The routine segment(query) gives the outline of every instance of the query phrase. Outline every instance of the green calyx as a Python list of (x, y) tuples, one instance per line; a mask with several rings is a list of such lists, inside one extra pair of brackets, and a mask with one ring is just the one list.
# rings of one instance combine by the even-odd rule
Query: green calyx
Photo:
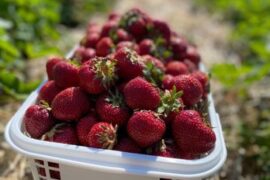
[(128, 11), (130, 12), (125, 13), (122, 17), (119, 23), (119, 26), (125, 29), (129, 29), (127, 28), (130, 27), (133, 23), (137, 21), (138, 18), (140, 18), (140, 15), (137, 13), (132, 11)]
[(166, 40), (162, 37), (160, 36), (156, 38), (155, 37), (154, 42), (156, 46), (154, 50), (153, 51), (153, 55), (158, 58), (162, 60), (164, 60), (172, 56), (173, 54), (171, 48), (166, 46)]
[(143, 70), (143, 74), (145, 78), (153, 84), (157, 86), (159, 86), (162, 82), (163, 77), (164, 73), (161, 69), (157, 68), (153, 63), (154, 62), (148, 61), (145, 63), (145, 65)]
[(131, 49), (125, 47), (124, 49), (127, 54), (127, 58), (133, 63), (131, 64), (138, 64), (142, 63), (143, 60), (142, 60), (141, 56), (138, 55), (137, 52)]
[(43, 100), (39, 100), (41, 101), (39, 103), (42, 108), (43, 106), (43, 108), (48, 110), (49, 111), (53, 110), (52, 109), (47, 101)]
[(116, 60), (106, 57), (99, 57), (94, 60), (94, 70), (96, 74), (96, 78), (100, 79), (102, 81), (102, 85), (106, 88), (107, 88), (113, 84), (114, 84), (115, 80), (118, 78), (116, 74)]
[(98, 138), (98, 142), (101, 144), (103, 149), (113, 149), (114, 145), (116, 144), (117, 138), (117, 131), (118, 127), (117, 124), (114, 128), (110, 123), (110, 126), (108, 127), (104, 125), (101, 125), (102, 131), (97, 134)]
[(104, 100), (107, 102), (111, 104), (115, 107), (125, 107), (124, 99), (122, 94), (116, 89), (114, 92), (110, 91), (109, 92), (109, 96)]
[(161, 98), (161, 103), (157, 110), (158, 114), (160, 114), (166, 117), (172, 112), (178, 112), (180, 107), (184, 106), (183, 105), (180, 101), (179, 98), (182, 96), (183, 92), (181, 91), (177, 91), (175, 86), (173, 86), (173, 89), (171, 91), (167, 90), (166, 89)]

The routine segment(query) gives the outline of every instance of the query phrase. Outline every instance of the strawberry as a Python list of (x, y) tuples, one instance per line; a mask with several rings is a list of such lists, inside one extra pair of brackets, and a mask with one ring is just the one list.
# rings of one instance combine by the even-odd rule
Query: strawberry
[(141, 148), (137, 145), (135, 141), (134, 142), (131, 138), (127, 137), (123, 137), (125, 138), (121, 138), (118, 142), (114, 148), (114, 150), (116, 150), (124, 152), (136, 153), (140, 153), (141, 152)]
[(55, 123), (55, 120), (51, 114), (50, 109), (48, 106), (49, 105), (45, 103), (43, 104), (37, 105), (33, 105), (28, 108), (25, 113), (23, 119), (24, 126), (26, 131), (31, 137), (35, 138), (39, 138), (45, 133), (50, 130)]
[(196, 48), (192, 46), (188, 46), (186, 53), (186, 58), (190, 60), (192, 62), (197, 66), (198, 66), (201, 60), (201, 58)]
[(89, 48), (95, 48), (97, 43), (98, 43), (98, 42), (100, 38), (100, 34), (98, 33), (90, 33), (88, 34), (84, 37), (80, 43), (82, 46)]
[(56, 85), (61, 88), (65, 88), (79, 85), (79, 80), (78, 76), (79, 68), (74, 62), (68, 61), (63, 61), (59, 63), (55, 65), (55, 66), (53, 69), (53, 74), (55, 82)]
[(68, 144), (76, 145), (79, 144), (78, 138), (77, 137), (75, 128), (69, 124), (66, 124), (62, 123), (54, 126), (49, 132), (45, 134), (45, 140), (47, 141), (59, 143)]
[(87, 34), (88, 35), (89, 34), (96, 33), (100, 33), (101, 30), (98, 24), (96, 23), (94, 23), (90, 22), (87, 27), (86, 35)]
[(60, 120), (69, 122), (70, 121), (76, 121), (80, 119), (89, 109), (90, 105), (87, 94), (78, 87), (71, 87), (62, 91), (58, 94), (56, 96), (53, 100), (52, 103), (52, 112), (55, 118), (59, 119)]
[(117, 127), (115, 128), (110, 124), (106, 122), (100, 122), (93, 125), (88, 135), (88, 146), (96, 148), (109, 149), (113, 149), (114, 146), (116, 142), (117, 138), (116, 131), (117, 133)]
[(101, 93), (112, 86), (115, 82), (118, 77), (117, 78), (116, 69), (116, 64), (115, 60), (108, 57), (97, 57), (84, 63), (81, 67), (79, 71), (79, 75), (80, 87), (81, 87), (86, 91), (91, 94), (97, 94)]
[(129, 80), (137, 76), (142, 76), (143, 74), (143, 70), (144, 64), (142, 58), (134, 51), (130, 49), (126, 48), (124, 48), (117, 50), (114, 56), (114, 57), (117, 61), (117, 65), (119, 76), (124, 79)]
[(170, 45), (171, 45), (174, 56), (174, 58), (179, 60), (183, 58), (186, 54), (187, 46), (188, 46), (187, 41), (183, 38), (177, 37), (173, 36), (175, 37), (171, 37), (170, 41)]
[(96, 104), (96, 110), (101, 120), (102, 121), (110, 123), (114, 125), (118, 125), (121, 126), (125, 125), (129, 118), (129, 110), (124, 103), (124, 101), (122, 95), (117, 91), (115, 91), (115, 93), (110, 92), (109, 94), (103, 95), (98, 98)]
[(108, 15), (108, 19), (109, 21), (111, 20), (115, 21), (113, 20), (119, 20), (121, 17), (118, 13), (114, 12), (112, 12)]
[(180, 90), (183, 91), (183, 95), (182, 98), (185, 105), (190, 106), (194, 105), (194, 104), (198, 103), (201, 98), (203, 94), (203, 89), (199, 81), (195, 78), (190, 75), (179, 75), (174, 78), (174, 85), (175, 85), (177, 90), (180, 91)]
[(160, 140), (165, 132), (166, 127), (164, 122), (156, 116), (154, 112), (152, 111), (136, 111), (129, 120), (127, 126), (127, 131), (129, 135), (140, 147), (144, 148), (152, 145)]
[(160, 97), (158, 89), (155, 87), (150, 83), (143, 78), (139, 77), (136, 77), (128, 82), (125, 87), (124, 89), (124, 93), (125, 101), (130, 108), (134, 109), (138, 109), (155, 110), (158, 106), (160, 102)]
[(177, 91), (175, 85), (171, 91), (167, 90), (162, 94), (161, 98), (161, 102), (158, 108), (157, 107), (157, 111), (161, 116), (165, 122), (168, 127), (171, 123), (171, 122), (175, 117), (179, 111), (183, 109), (184, 106), (181, 98), (179, 97), (181, 97), (183, 93), (181, 91)]
[(116, 51), (118, 51), (120, 49), (125, 47), (129, 49), (133, 50), (137, 52), (139, 51), (139, 48), (137, 44), (131, 41), (122, 41), (118, 43), (116, 47)]
[(145, 39), (141, 41), (139, 45), (139, 54), (141, 55), (152, 54), (155, 49), (155, 45), (153, 41), (150, 39)]
[(188, 70), (187, 66), (183, 63), (178, 61), (173, 61), (169, 62), (166, 66), (166, 73), (169, 74), (173, 75), (173, 76), (185, 74), (188, 74)]
[(96, 52), (95, 50), (91, 48), (80, 47), (76, 49), (74, 54), (73, 58), (80, 63), (80, 64), (85, 62), (86, 61), (95, 57), (96, 56)]
[(174, 76), (167, 74), (163, 76), (162, 85), (163, 89), (172, 89), (174, 84)]
[(193, 110), (183, 110), (177, 115), (172, 123), (172, 131), (175, 142), (182, 151), (191, 153), (196, 154), (200, 154), (205, 153), (211, 150), (215, 145), (216, 138), (214, 133), (213, 130), (203, 123), (203, 121), (200, 115), (197, 111)]
[(180, 149), (179, 151), (179, 148), (176, 149), (178, 149), (177, 153), (177, 157), (182, 159), (191, 160), (196, 158), (196, 155), (189, 152), (186, 152)]
[(119, 28), (114, 31), (110, 31), (110, 36), (112, 40), (116, 43), (123, 41), (128, 41), (132, 39), (132, 37), (127, 33), (129, 32), (127, 32), (123, 29), (121, 28)]
[(117, 22), (117, 21), (112, 20), (107, 22), (103, 25), (101, 32), (101, 37), (108, 37), (110, 36), (110, 32), (114, 31), (116, 30), (118, 25)]
[(92, 113), (88, 114), (88, 115), (84, 117), (79, 120), (76, 126), (76, 131), (78, 139), (80, 143), (81, 144), (87, 146), (88, 144), (88, 137), (87, 139), (88, 134), (90, 131), (93, 125), (97, 123), (98, 121), (94, 114)]
[(189, 71), (189, 72), (193, 72), (197, 70), (198, 68), (195, 64), (188, 59), (184, 59), (183, 62), (187, 67)]
[(155, 67), (159, 69), (160, 71), (165, 72), (165, 68), (166, 69), (162, 61), (150, 55), (144, 55), (142, 56), (145, 63), (146, 65), (148, 61), (149, 62), (153, 63)]
[(39, 92), (38, 99), (39, 101), (42, 100), (46, 101), (48, 104), (52, 104), (51, 103), (54, 98), (61, 90), (61, 88), (57, 87), (54, 81), (52, 79), (51, 81), (47, 81), (41, 88)]
[(106, 56), (111, 53), (113, 52), (114, 48), (114, 44), (111, 38), (107, 37), (102, 38), (97, 44), (96, 47), (96, 55), (99, 56)]
[(176, 147), (174, 145), (170, 145), (166, 144), (164, 139), (163, 139), (158, 143), (157, 144), (152, 154), (158, 156), (173, 158), (175, 158), (177, 155), (176, 151)]
[(121, 83), (117, 85), (117, 89), (122, 95), (124, 92), (124, 88), (128, 82), (121, 82)]
[(204, 90), (204, 94), (207, 94), (209, 91), (209, 80), (208, 75), (204, 73), (201, 71), (196, 71), (191, 74), (191, 75), (198, 80), (201, 84)]
[(63, 61), (65, 59), (61, 57), (55, 57), (57, 56), (49, 58), (46, 64), (46, 69), (47, 75), (49, 80), (53, 80), (54, 78), (53, 72), (53, 68), (54, 68), (57, 63), (58, 65), (58, 63)]
[(170, 40), (171, 32), (169, 27), (167, 23), (163, 21), (157, 20), (153, 20), (153, 32), (150, 33), (156, 37), (163, 37), (168, 43)]

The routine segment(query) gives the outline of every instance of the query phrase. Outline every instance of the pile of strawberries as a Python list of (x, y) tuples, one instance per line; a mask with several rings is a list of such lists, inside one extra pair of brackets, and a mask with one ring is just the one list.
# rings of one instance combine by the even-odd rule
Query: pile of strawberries
[(49, 59), (46, 65), (48, 80), (40, 89), (37, 103), (29, 107), (25, 113), (23, 121), (26, 132), (30, 137), (47, 141), (129, 152), (176, 158), (191, 159), (199, 158), (214, 149), (216, 139), (215, 134), (209, 124), (207, 112), (207, 95), (209, 88), (209, 80), (207, 74), (199, 70), (200, 56), (194, 46), (188, 43), (186, 39), (170, 29), (167, 23), (150, 17), (144, 12), (135, 8), (122, 15), (112, 13), (105, 24), (101, 27), (92, 23), (88, 25), (86, 33), (79, 46), (69, 60), (61, 57), (53, 57)]

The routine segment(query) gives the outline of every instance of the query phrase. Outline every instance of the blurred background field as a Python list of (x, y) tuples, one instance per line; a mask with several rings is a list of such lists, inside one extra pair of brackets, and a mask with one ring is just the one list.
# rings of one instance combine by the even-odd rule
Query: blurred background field
[(109, 12), (114, 11), (122, 13), (133, 7), (140, 7), (152, 16), (166, 21), (178, 32), (187, 37), (197, 45), (202, 57), (203, 61), (212, 74), (211, 89), (214, 95), (216, 107), (220, 115), (229, 154), (226, 163), (219, 173), (210, 179), (260, 179), (265, 180), (270, 179), (270, 79), (270, 1), (264, 0), (240, 0), (236, 1), (230, 0), (216, 0), (212, 1), (202, 0), (172, 0), (168, 1), (156, 0), (136, 0), (125, 1), (115, 0), (111, 1), (101, 0), (62, 0), (58, 1), (44, 0), (0, 0), (0, 15), (0, 180), (32, 179), (30, 171), (24, 158), (12, 151), (4, 141), (3, 133), (5, 125), (20, 105), (29, 92), (36, 88), (43, 78), (45, 73), (44, 65), (48, 56), (52, 54), (65, 54), (79, 41), (89, 20), (99, 23), (103, 22)]

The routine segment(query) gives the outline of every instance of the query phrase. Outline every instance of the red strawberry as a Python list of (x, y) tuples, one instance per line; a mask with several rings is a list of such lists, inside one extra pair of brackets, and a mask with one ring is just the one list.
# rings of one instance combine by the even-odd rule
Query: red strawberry
[(111, 53), (112, 53), (114, 46), (114, 44), (111, 38), (107, 37), (102, 38), (97, 44), (96, 47), (96, 52), (97, 56), (106, 56)]
[(45, 104), (41, 105), (33, 105), (31, 106), (27, 109), (23, 118), (23, 121), (26, 132), (32, 137), (35, 138), (39, 138), (45, 133), (51, 129), (55, 122), (55, 120), (51, 114), (50, 111), (49, 107)]
[(178, 150), (177, 153), (177, 157), (182, 159), (191, 160), (196, 158), (196, 155), (189, 152), (186, 152), (182, 150)]
[(160, 97), (158, 89), (155, 87), (150, 83), (144, 79), (140, 77), (138, 77), (133, 79), (127, 83), (124, 89), (124, 93), (125, 101), (130, 108), (134, 109), (138, 109), (155, 110), (158, 106), (160, 102)]
[(174, 78), (174, 85), (175, 85), (177, 90), (180, 91), (180, 90), (183, 91), (183, 95), (182, 98), (184, 102), (185, 105), (191, 106), (199, 102), (203, 94), (203, 89), (199, 81), (195, 78), (190, 75), (179, 75)]
[(186, 54), (187, 46), (188, 46), (186, 40), (182, 38), (178, 37), (171, 37), (170, 41), (170, 45), (171, 45), (174, 56), (174, 58), (179, 60), (183, 58)]
[(155, 48), (155, 46), (154, 42), (150, 39), (145, 39), (141, 41), (139, 45), (139, 54), (141, 55), (152, 54)]
[(121, 83), (117, 85), (117, 89), (122, 95), (124, 93), (124, 89), (125, 85), (129, 82), (121, 82)]
[(110, 94), (100, 96), (97, 100), (96, 105), (96, 110), (100, 117), (102, 121), (110, 123), (114, 125), (118, 125), (120, 126), (125, 125), (129, 118), (129, 109), (125, 106), (123, 98), (121, 94), (117, 91), (114, 93), (108, 93)]
[(171, 91), (167, 90), (162, 94), (161, 98), (161, 102), (157, 110), (157, 111), (161, 116), (164, 120), (167, 126), (170, 125), (172, 120), (173, 120), (180, 110), (182, 110), (184, 106), (181, 98), (179, 97), (181, 97), (183, 93), (181, 91), (177, 91), (175, 85)]
[(108, 16), (108, 20), (119, 20), (121, 17), (118, 13), (114, 12), (110, 13)]
[(116, 69), (116, 62), (112, 59), (108, 57), (98, 57), (84, 63), (81, 67), (79, 71), (79, 75), (80, 85), (84, 90), (91, 94), (97, 94), (101, 93), (112, 86), (117, 78)]
[(79, 85), (79, 80), (78, 75), (79, 67), (72, 62), (68, 61), (63, 61), (59, 63), (55, 65), (55, 66), (53, 69), (53, 74), (55, 82), (56, 85), (62, 88), (65, 88)]
[(159, 69), (163, 72), (165, 71), (165, 67), (163, 63), (163, 62), (156, 58), (150, 55), (144, 55), (142, 56), (145, 62), (146, 65), (148, 61), (149, 62), (153, 63), (155, 67)]
[(111, 31), (110, 34), (111, 39), (115, 42), (117, 43), (123, 41), (128, 41), (132, 39), (132, 38), (124, 29), (120, 28), (118, 29), (114, 30), (116, 31)]
[(38, 100), (43, 100), (47, 102), (48, 104), (52, 104), (51, 103), (54, 98), (61, 90), (59, 87), (57, 87), (54, 81), (49, 81), (45, 83), (42, 87), (39, 92)]
[(93, 125), (97, 123), (98, 121), (94, 114), (91, 113), (84, 117), (80, 119), (76, 126), (76, 131), (78, 139), (80, 143), (81, 144), (87, 146), (88, 144), (88, 134), (90, 131)]
[(191, 74), (191, 75), (198, 80), (201, 84), (203, 88), (205, 93), (208, 93), (208, 88), (209, 82), (208, 75), (204, 73), (201, 71), (196, 71)]
[(116, 145), (114, 149), (119, 151), (126, 152), (135, 153), (139, 153), (141, 152), (141, 148), (137, 145), (135, 141), (134, 141), (128, 137), (123, 137), (125, 138), (121, 138)]
[(100, 33), (101, 30), (98, 24), (90, 22), (87, 27), (87, 29), (86, 34), (99, 33)]
[(47, 75), (49, 80), (53, 80), (54, 78), (53, 73), (53, 69), (57, 63), (58, 64), (60, 61), (61, 63), (64, 59), (61, 57), (53, 57), (49, 58), (46, 64), (46, 69)]
[(100, 34), (98, 33), (91, 33), (87, 34), (83, 39), (82, 38), (81, 45), (88, 48), (95, 48), (97, 43), (98, 42), (100, 38)]
[(201, 58), (196, 48), (192, 46), (188, 46), (186, 54), (186, 58), (188, 59), (192, 62), (197, 66), (198, 66), (199, 62), (200, 64)]
[(167, 74), (165, 75), (164, 76), (162, 82), (162, 87), (165, 89), (172, 89), (174, 84), (174, 76)]
[(137, 44), (130, 41), (122, 41), (118, 43), (116, 47), (116, 51), (118, 51), (120, 49), (125, 47), (129, 49), (133, 50), (137, 52), (139, 51), (139, 48)]
[(169, 27), (167, 23), (163, 21), (158, 20), (154, 20), (153, 23), (153, 27), (154, 35), (157, 37), (161, 36), (168, 42), (169, 42), (171, 34), (170, 28)]
[(63, 121), (76, 121), (80, 119), (89, 109), (90, 105), (87, 94), (84, 92), (78, 87), (71, 87), (62, 91), (58, 94), (56, 96), (53, 100), (52, 103), (52, 112), (55, 118), (56, 118)]
[(183, 63), (186, 65), (189, 71), (189, 72), (193, 72), (197, 70), (198, 68), (195, 64), (188, 59), (184, 59)]
[(81, 47), (77, 48), (74, 54), (74, 57), (72, 57), (80, 63), (83, 63), (88, 60), (94, 58), (96, 56), (96, 52), (95, 50), (91, 48), (90, 48)]
[(187, 66), (183, 63), (178, 61), (173, 61), (169, 62), (166, 66), (166, 73), (169, 74), (173, 75), (173, 76), (185, 74), (188, 74), (188, 70)]
[(165, 124), (162, 120), (157, 117), (153, 111), (136, 111), (129, 120), (127, 126), (127, 131), (129, 135), (139, 146), (144, 148), (149, 146), (159, 141), (162, 137), (165, 132), (166, 128)]
[(70, 144), (75, 145), (79, 144), (77, 137), (75, 128), (72, 126), (68, 124), (57, 124), (46, 134), (45, 139), (45, 140), (58, 143)]
[(88, 135), (88, 144), (90, 147), (106, 149), (113, 149), (117, 139), (117, 137), (116, 133), (117, 129), (112, 126), (111, 124), (104, 122), (99, 122), (92, 127)]
[(175, 158), (177, 155), (176, 151), (176, 147), (173, 145), (167, 145), (164, 140), (163, 138), (157, 145), (154, 150), (153, 155), (165, 157)]
[(119, 76), (124, 79), (128, 80), (138, 76), (142, 76), (143, 74), (143, 70), (144, 64), (142, 58), (134, 51), (127, 48), (124, 48), (117, 50), (114, 56), (114, 57), (117, 61), (117, 65)]
[(200, 115), (197, 111), (193, 110), (182, 110), (175, 118), (175, 119), (172, 124), (172, 131), (174, 139), (179, 148), (185, 152), (187, 152), (195, 154), (200, 154), (205, 153), (211, 150), (215, 145), (216, 138), (214, 133), (213, 130), (204, 124), (202, 119)]
[(107, 37), (111, 34), (109, 33), (116, 30), (118, 25), (117, 22), (118, 21), (109, 21), (105, 23), (102, 28), (101, 33), (101, 37)]

